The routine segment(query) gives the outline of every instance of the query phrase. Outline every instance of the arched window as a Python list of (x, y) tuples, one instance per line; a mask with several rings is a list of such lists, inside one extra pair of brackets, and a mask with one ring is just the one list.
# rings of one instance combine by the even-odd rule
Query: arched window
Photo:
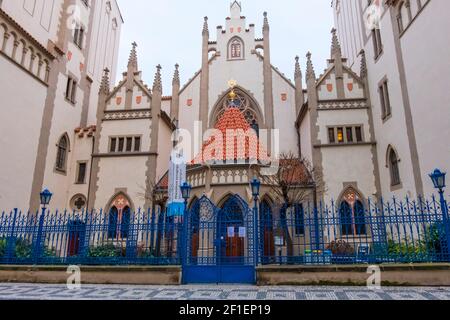
[(127, 207), (123, 209), (121, 220), (121, 238), (124, 239), (128, 238), (130, 222), (131, 211), (129, 207)]
[(56, 164), (55, 166), (58, 171), (62, 171), (65, 172), (66, 170), (66, 166), (68, 147), (69, 149), (69, 143), (68, 139), (66, 135), (63, 135), (58, 142), (57, 147), (57, 151)]
[(129, 234), (129, 230), (131, 221), (131, 207), (130, 203), (127, 198), (124, 194), (120, 194), (115, 197), (111, 204), (108, 217), (108, 238), (110, 239), (119, 240), (128, 238)]
[(234, 38), (230, 41), (229, 48), (229, 53), (228, 55), (229, 59), (242, 59), (244, 58), (243, 49), (243, 41), (238, 38)]
[(262, 116), (259, 116), (257, 111), (259, 108), (252, 99), (250, 99), (246, 93), (242, 90), (238, 88), (235, 88), (234, 91), (236, 94), (236, 98), (233, 100), (230, 99), (228, 94), (224, 95), (219, 101), (216, 105), (219, 105), (212, 114), (211, 122), (214, 126), (221, 118), (225, 112), (231, 105), (240, 110), (244, 116), (251, 128), (256, 130), (258, 135), (259, 133), (260, 125), (259, 120)]
[(341, 234), (347, 236), (348, 236), (353, 234), (352, 227), (353, 222), (352, 215), (352, 209), (350, 205), (347, 201), (343, 201), (341, 204), (340, 209), (340, 214)]
[(118, 214), (118, 210), (115, 206), (113, 207), (112, 207), (109, 213), (108, 224), (108, 238), (112, 239), (116, 239), (117, 238), (117, 234)]
[(342, 201), (339, 208), (340, 227), (342, 236), (358, 236), (367, 235), (367, 231), (365, 213), (365, 208), (363, 202), (359, 198), (353, 188), (349, 188), (345, 193)]
[(399, 169), (399, 163), (400, 161), (394, 149), (390, 148), (389, 153), (389, 165), (391, 180), (391, 185), (394, 186), (401, 184), (400, 174)]

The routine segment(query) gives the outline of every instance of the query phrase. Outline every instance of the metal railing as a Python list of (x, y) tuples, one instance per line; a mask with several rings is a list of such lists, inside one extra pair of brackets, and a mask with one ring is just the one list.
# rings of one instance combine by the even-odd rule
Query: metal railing
[(416, 263), (449, 262), (449, 227), (444, 218), (439, 201), (433, 198), (429, 201), (422, 200), (414, 201), (407, 199), (400, 201), (394, 198), (389, 201), (374, 203), (370, 201), (361, 201), (337, 203), (333, 202), (328, 205), (319, 204), (316, 208), (311, 204), (298, 205), (287, 209), (282, 207), (275, 213), (261, 210), (260, 235), (261, 264), (297, 264), (310, 265), (380, 263)]
[(96, 265), (179, 265), (179, 238), (182, 228), (182, 223), (150, 211), (125, 212), (120, 215), (108, 213), (103, 211), (81, 212), (53, 212), (46, 211), (42, 219), (42, 213), (32, 213), (15, 210), (10, 213), (1, 213), (0, 218), (0, 264), (17, 264), (62, 265), (73, 264)]
[[(326, 265), (333, 264), (450, 262), (450, 228), (443, 211), (444, 207), (436, 199), (415, 201), (407, 199), (401, 201), (394, 199), (373, 203), (371, 200), (313, 205), (306, 202), (289, 208), (282, 207), (278, 210), (261, 206), (258, 210), (257, 250), (258, 264)], [(35, 213), (23, 212), (16, 210), (0, 213), (0, 264), (29, 265), (182, 265), (183, 249), (193, 256), (192, 247), (203, 247), (192, 242), (197, 240), (183, 223), (181, 218), (168, 217), (163, 213), (149, 210), (145, 211), (114, 213), (102, 211), (82, 212), (52, 212), (48, 211)], [(242, 247), (253, 246), (254, 242), (243, 238)], [(223, 249), (224, 254), (235, 251)], [(216, 261), (217, 257), (212, 256), (210, 261)], [(208, 250), (213, 256), (215, 250)], [(210, 230), (216, 230), (214, 226), (210, 226)], [(224, 243), (234, 243), (225, 239)]]

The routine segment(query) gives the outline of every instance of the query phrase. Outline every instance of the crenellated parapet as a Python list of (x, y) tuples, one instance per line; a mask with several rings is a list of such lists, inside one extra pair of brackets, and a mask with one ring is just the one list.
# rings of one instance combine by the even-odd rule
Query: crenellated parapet
[(43, 46), (24, 29), (11, 17), (4, 11), (0, 8), (0, 54), (2, 55), (38, 80), (47, 85), (51, 69), (51, 63), (55, 57), (52, 53)]

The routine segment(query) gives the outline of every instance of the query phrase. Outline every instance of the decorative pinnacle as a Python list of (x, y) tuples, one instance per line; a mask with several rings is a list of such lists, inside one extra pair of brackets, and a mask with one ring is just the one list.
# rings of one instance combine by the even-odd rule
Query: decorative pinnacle
[(180, 83), (179, 66), (178, 62), (175, 66), (175, 70), (173, 78), (173, 84), (175, 85), (179, 85)]
[(365, 78), (367, 77), (367, 64), (366, 57), (364, 49), (362, 49), (360, 53), (361, 57), (360, 77), (364, 79)]
[(161, 70), (162, 68), (160, 64), (158, 64), (156, 68), (157, 68), (157, 73), (156, 71), (153, 87), (153, 91), (157, 91), (162, 92), (162, 87), (161, 74)]
[(296, 56), (295, 59), (296, 63), (295, 64), (295, 76), (296, 80), (297, 78), (301, 78), (302, 76), (302, 74), (300, 65), (299, 60), (299, 56)]
[(107, 68), (105, 68), (104, 71), (99, 91), (100, 93), (109, 94), (110, 87), (110, 83), (109, 74), (110, 70)]
[(209, 35), (208, 19), (208, 18), (206, 15), (204, 18), (204, 22), (202, 34), (205, 35)]
[(307, 58), (307, 62), (306, 79), (307, 81), (311, 79), (316, 80), (316, 77), (313, 64), (311, 58), (312, 55), (311, 52), (308, 52), (306, 56)]
[(337, 31), (334, 27), (331, 31), (332, 35), (332, 40), (331, 53), (331, 57), (334, 57), (335, 54), (337, 54), (341, 55), (341, 48), (338, 37), (337, 36)]
[(136, 44), (138, 43), (134, 42), (132, 43), (132, 47), (129, 58), (128, 65), (129, 69), (131, 66), (133, 69), (133, 71), (137, 71), (138, 69), (137, 53), (136, 49), (138, 45)]
[(263, 15), (264, 16), (263, 31), (269, 30), (269, 28), (268, 13), (266, 12), (264, 12)]

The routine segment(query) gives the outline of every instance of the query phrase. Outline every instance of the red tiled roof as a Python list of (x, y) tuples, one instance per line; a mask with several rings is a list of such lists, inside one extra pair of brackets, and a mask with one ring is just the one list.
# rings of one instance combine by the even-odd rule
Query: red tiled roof
[[(250, 126), (239, 109), (230, 107), (224, 113), (214, 128), (222, 132), (223, 146), (219, 141), (215, 142), (217, 137), (213, 135), (203, 146), (202, 151), (192, 162), (192, 164), (202, 164), (208, 162), (237, 161), (240, 160), (256, 160), (270, 163), (270, 159), (265, 148), (261, 145), (256, 133)], [(234, 134), (227, 135), (227, 130), (233, 130)]]
[(168, 189), (169, 181), (169, 176), (168, 171), (157, 184), (156, 189), (161, 190)]

